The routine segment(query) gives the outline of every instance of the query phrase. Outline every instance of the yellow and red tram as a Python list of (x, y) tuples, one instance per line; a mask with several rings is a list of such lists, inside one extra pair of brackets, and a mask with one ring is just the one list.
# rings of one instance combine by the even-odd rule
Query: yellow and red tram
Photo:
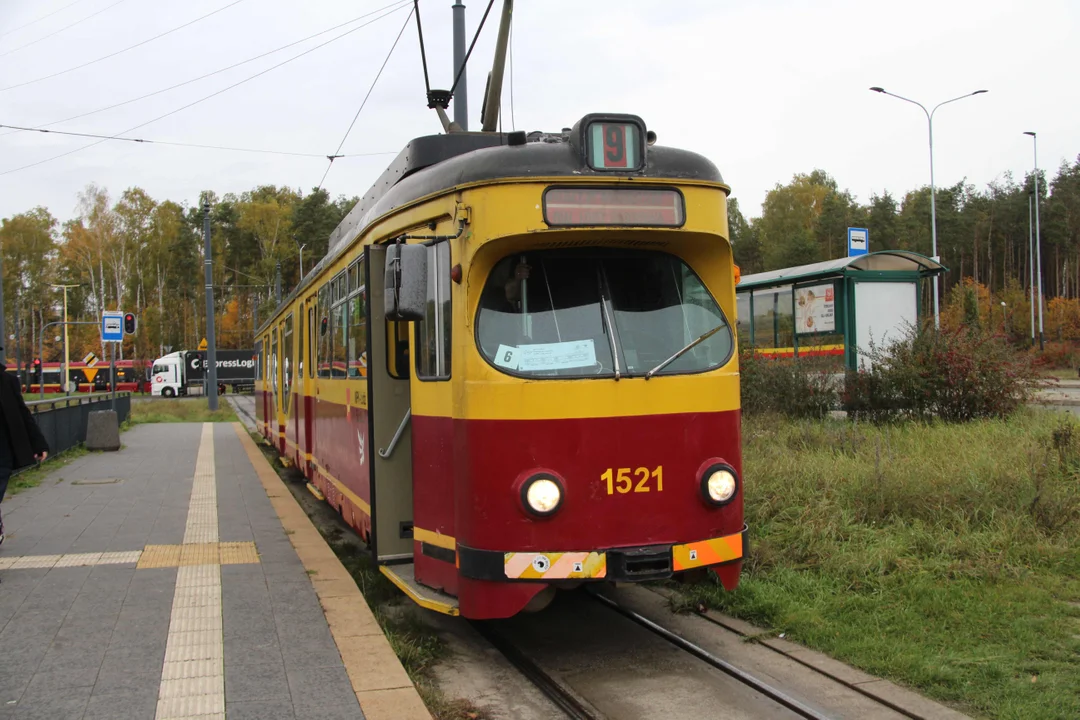
[(563, 134), (458, 133), (414, 139), (331, 235), (329, 252), (258, 331), (257, 413), (260, 430), (365, 539), (381, 571), (425, 607), (473, 618), (498, 618), (543, 605), (555, 589), (585, 582), (654, 580), (709, 567), (730, 590), (738, 583), (744, 544), (734, 270), (726, 217), (727, 188), (713, 163), (692, 152), (659, 146), (640, 118), (627, 115), (588, 115)]

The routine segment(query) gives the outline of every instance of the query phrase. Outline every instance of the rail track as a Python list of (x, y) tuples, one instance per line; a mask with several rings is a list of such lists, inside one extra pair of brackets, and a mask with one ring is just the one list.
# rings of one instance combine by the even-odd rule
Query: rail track
[[(629, 589), (610, 594), (584, 591), (565, 595), (544, 613), (505, 620), (471, 623), (484, 642), (495, 649), (564, 715), (575, 720), (617, 720), (658, 717), (701, 720), (708, 718), (802, 718), (808, 720), (863, 718), (898, 720), (909, 718), (964, 717), (942, 706), (908, 709), (857, 685), (869, 682), (877, 686), (876, 679), (865, 675), (845, 681), (830, 667), (812, 667), (812, 662), (751, 643), (736, 630), (691, 616), (675, 616), (667, 623), (667, 599), (647, 590)], [(739, 658), (737, 666), (723, 658)]]
[[(834, 716), (824, 714), (810, 707), (750, 673), (735, 666), (703, 648), (670, 631), (646, 617), (599, 593), (583, 593), (590, 601), (631, 622), (638, 628), (714, 670), (720, 671), (760, 696), (774, 710), (781, 710), (786, 717), (796, 717), (808, 720), (835, 720)], [(614, 720), (623, 716), (606, 714), (587, 699), (588, 692), (583, 693), (576, 690), (570, 684), (544, 668), (544, 663), (534, 658), (531, 653), (501, 628), (499, 622), (473, 621), (472, 627), (515, 668), (569, 718), (576, 720)], [(768, 708), (763, 708), (762, 717), (774, 717)], [(597, 664), (604, 664), (599, 658)]]

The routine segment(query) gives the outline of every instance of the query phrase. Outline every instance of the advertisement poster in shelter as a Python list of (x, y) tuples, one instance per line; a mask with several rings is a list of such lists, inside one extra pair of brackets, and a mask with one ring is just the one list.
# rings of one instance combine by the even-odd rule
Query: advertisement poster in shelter
[(835, 290), (832, 284), (804, 287), (795, 288), (795, 321), (797, 333), (802, 334), (829, 332), (835, 332)]

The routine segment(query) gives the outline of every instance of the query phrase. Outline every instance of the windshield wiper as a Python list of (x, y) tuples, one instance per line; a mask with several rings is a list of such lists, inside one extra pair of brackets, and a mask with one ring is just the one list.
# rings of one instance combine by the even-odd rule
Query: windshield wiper
[(613, 359), (614, 369), (614, 377), (617, 382), (621, 376), (621, 372), (618, 353), (613, 324), (610, 317), (604, 287), (604, 277), (599, 269), (597, 275), (601, 309), (601, 320), (602, 326), (608, 336)]
[(644, 377), (647, 381), (655, 374), (679, 358), (687, 352), (725, 327), (727, 323), (722, 323), (702, 335), (693, 340), (671, 356), (646, 373)]

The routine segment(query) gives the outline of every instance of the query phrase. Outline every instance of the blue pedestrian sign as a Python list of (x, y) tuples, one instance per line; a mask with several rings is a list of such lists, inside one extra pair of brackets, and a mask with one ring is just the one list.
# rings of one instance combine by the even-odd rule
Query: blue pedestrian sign
[(123, 326), (124, 312), (103, 312), (102, 316), (101, 331), (102, 342), (122, 342), (124, 338), (124, 330)]
[(851, 257), (868, 254), (868, 229), (862, 228), (848, 228), (848, 256)]

